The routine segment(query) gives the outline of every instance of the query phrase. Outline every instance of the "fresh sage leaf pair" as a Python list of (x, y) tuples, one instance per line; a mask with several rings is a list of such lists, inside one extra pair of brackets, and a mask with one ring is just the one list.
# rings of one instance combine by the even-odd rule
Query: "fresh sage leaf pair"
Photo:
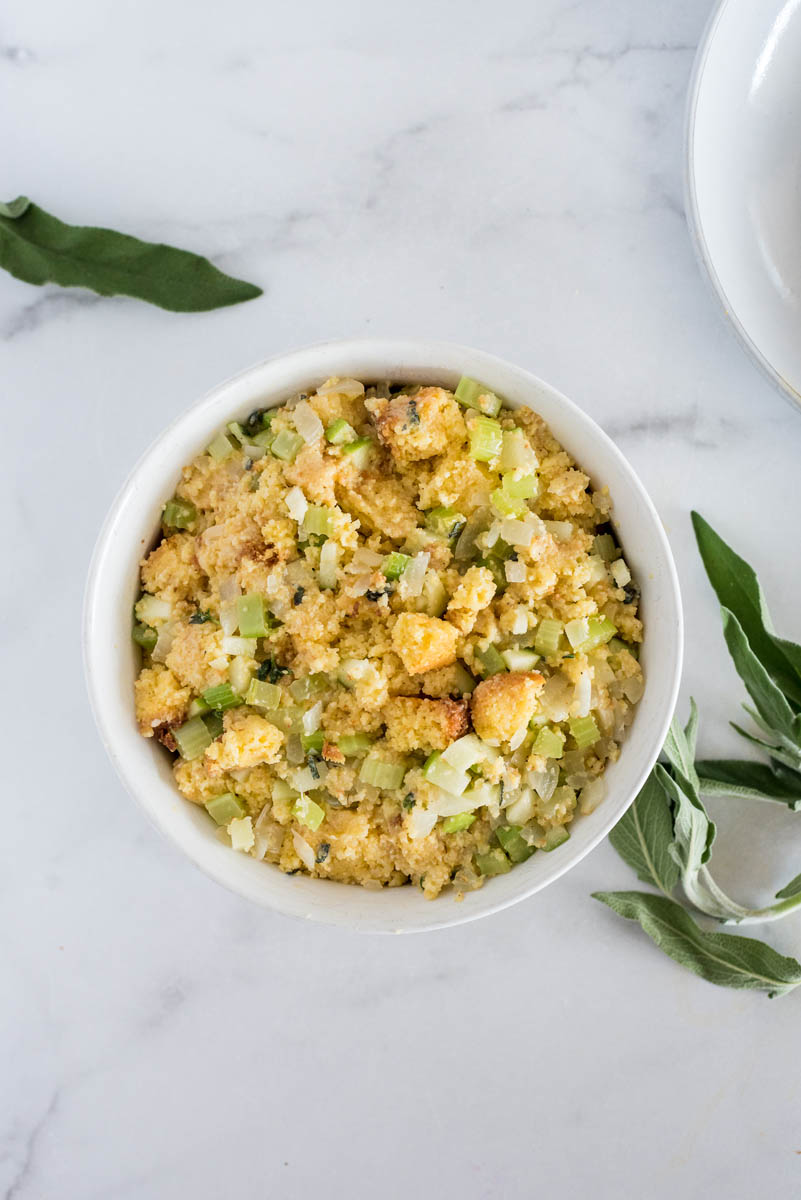
[(801, 874), (777, 893), (776, 903), (761, 909), (749, 909), (727, 896), (715, 881), (708, 866), (716, 832), (703, 804), (702, 795), (732, 795), (783, 803), (796, 812), (801, 804), (801, 647), (776, 637), (757, 577), (696, 512), (693, 521), (705, 567), (722, 606), (724, 634), (732, 658), (755, 706), (746, 708), (766, 738), (757, 738), (734, 725), (747, 739), (760, 745), (771, 756), (768, 764), (736, 760), (696, 761), (698, 715), (694, 701), (686, 729), (673, 720), (663, 750), (666, 763), (656, 765), (636, 800), (609, 836), (614, 847), (642, 881), (658, 889), (661, 895), (638, 892), (600, 892), (595, 897), (626, 918), (638, 921), (642, 928), (665, 953), (706, 980), (722, 986), (762, 990), (775, 997), (801, 984), (801, 964), (753, 938), (704, 931), (674, 895), (679, 884), (692, 909), (723, 922), (745, 923), (777, 919), (801, 905)]
[(224, 274), (202, 256), (163, 244), (150, 243), (109, 229), (65, 224), (23, 196), (0, 205), (0, 267), (23, 281), (37, 285), (51, 283), (88, 288), (104, 296), (127, 295), (176, 312), (200, 312), (236, 304), (262, 295), (259, 287)]

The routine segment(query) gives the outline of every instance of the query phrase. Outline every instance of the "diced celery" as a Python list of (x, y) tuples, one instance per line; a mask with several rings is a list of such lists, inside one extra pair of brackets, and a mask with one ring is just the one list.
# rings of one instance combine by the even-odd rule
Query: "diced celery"
[(349, 457), (350, 461), (353, 462), (357, 469), (362, 470), (367, 466), (371, 456), (374, 444), (371, 438), (367, 437), (363, 437), (342, 446), (342, 453)]
[(475, 855), (475, 864), (481, 875), (488, 877), (510, 872), (512, 863), (500, 847), (494, 847), (487, 852)]
[(156, 644), (158, 637), (156, 630), (143, 622), (136, 622), (132, 628), (132, 640), (149, 653), (153, 650)]
[(377, 757), (366, 757), (362, 765), (359, 776), (361, 782), (386, 790), (393, 790), (400, 787), (406, 773), (406, 767), (402, 764), (387, 762)]
[(581, 648), (582, 652), (587, 652), (609, 642), (617, 633), (617, 627), (605, 616), (595, 616), (588, 619), (588, 638)]
[(233, 421), (228, 423), (227, 427), (228, 431), (236, 440), (241, 445), (248, 441), (241, 424), (237, 421)]
[(456, 543), (454, 550), (454, 558), (463, 561), (474, 559), (479, 553), (475, 540), (489, 528), (492, 518), (490, 511), (483, 507), (478, 509), (467, 518), (465, 525)]
[(493, 509), (502, 517), (516, 517), (521, 516), (527, 511), (527, 507), (525, 503), (522, 499), (515, 498), (504, 489), (494, 489), (491, 494), (490, 498)]
[(227, 826), (231, 820), (244, 817), (246, 810), (234, 793), (228, 792), (217, 796), (207, 802), (204, 806), (209, 814), (219, 826)]
[(321, 729), (309, 734), (301, 734), (301, 744), (305, 752), (314, 751), (318, 753), (322, 751), (323, 744), (325, 740), (325, 735)]
[(318, 584), (321, 589), (332, 589), (336, 587), (338, 576), (337, 572), (339, 556), (339, 547), (336, 542), (329, 540), (321, 547), (318, 574)]
[(532, 473), (525, 474), (507, 473), (502, 476), (502, 489), (510, 497), (518, 499), (530, 499), (537, 496), (539, 489), (539, 483), (536, 474)]
[(456, 538), (462, 531), (466, 523), (465, 515), (449, 507), (441, 506), (428, 511), (425, 518), (428, 529), (435, 534), (450, 540)]
[(387, 580), (393, 581), (399, 579), (405, 570), (411, 560), (410, 556), (396, 551), (386, 556), (383, 561), (382, 568), (382, 572)]
[(537, 459), (527, 440), (523, 430), (517, 428), (503, 432), (503, 444), (499, 466), (502, 472), (520, 471), (531, 472), (537, 469)]
[(310, 699), (324, 694), (331, 687), (327, 676), (322, 673), (315, 673), (310, 675), (297, 678), (289, 685), (289, 690), (293, 698), (298, 701)]
[(543, 726), (539, 731), (532, 747), (532, 752), (537, 755), (554, 759), (560, 759), (563, 754), (565, 739), (564, 733), (548, 726)]
[(242, 637), (250, 638), (266, 637), (270, 630), (263, 596), (253, 593), (237, 597), (237, 608), (239, 632)]
[(496, 674), (507, 670), (506, 663), (495, 646), (489, 644), (486, 649), (476, 648), (476, 654), (482, 666), (482, 677), (485, 679)]
[(137, 620), (149, 625), (154, 625), (159, 622), (169, 620), (172, 615), (172, 607), (169, 602), (145, 592), (136, 603), (134, 610)]
[(232, 442), (224, 433), (220, 432), (214, 438), (207, 448), (207, 452), (215, 461), (220, 462), (225, 460), (233, 453), (234, 447)]
[(423, 771), (425, 778), (445, 791), (453, 795), (462, 795), (466, 789), (470, 780), (466, 772), (458, 770), (442, 758), (441, 752), (436, 751), (429, 756), (424, 766)]
[(610, 654), (618, 654), (626, 652), (632, 655), (635, 659), (639, 659), (639, 648), (637, 645), (628, 643), (617, 637), (613, 637), (608, 643)]
[(294, 802), (292, 808), (292, 814), (299, 823), (314, 831), (320, 827), (325, 817), (325, 810), (313, 800), (306, 795), (300, 795)]
[(502, 447), (502, 429), (498, 422), (488, 417), (479, 416), (470, 424), (470, 456), (478, 461), (489, 462), (499, 457)]
[(353, 757), (370, 750), (373, 743), (373, 738), (364, 733), (358, 733), (351, 735), (342, 735), (337, 740), (337, 746), (346, 757)]
[(475, 820), (475, 813), (465, 812), (446, 818), (443, 822), (441, 828), (443, 833), (447, 834), (451, 834), (463, 831), (469, 828)]
[(181, 755), (185, 760), (190, 761), (200, 756), (211, 743), (213, 739), (201, 716), (195, 716), (180, 726), (173, 729), (172, 733)]
[(442, 753), (442, 760), (458, 771), (462, 772), (481, 762), (498, 758), (498, 753), (494, 748), (487, 745), (475, 734), (467, 734), (451, 743)]
[(504, 560), (493, 553), (479, 560), (481, 565), (488, 569), (492, 575), (494, 581), (498, 592), (502, 591), (506, 588), (507, 582), (505, 571)]
[(509, 648), (501, 652), (501, 656), (510, 672), (527, 672), (532, 670), (539, 661), (540, 655), (529, 649), (523, 649)]
[(203, 715), (202, 718), (211, 739), (214, 740), (223, 734), (224, 724), (222, 712), (218, 710), (215, 710)]
[(202, 697), (211, 709), (222, 711), (242, 704), (242, 698), (235, 693), (229, 683), (224, 683), (207, 689), (202, 693)]
[(549, 852), (555, 849), (569, 840), (569, 833), (567, 829), (558, 825), (547, 830), (545, 837), (544, 851)]
[(162, 520), (166, 527), (178, 529), (191, 529), (197, 519), (197, 510), (194, 504), (178, 497), (174, 497), (166, 503), (163, 511)]
[(528, 845), (521, 835), (521, 827), (513, 825), (496, 827), (495, 833), (502, 848), (513, 863), (520, 863), (527, 860), (535, 852), (535, 848)]
[(534, 645), (535, 650), (540, 654), (546, 657), (555, 655), (558, 650), (563, 630), (562, 622), (547, 618), (541, 621), (537, 629)]
[(478, 779), (462, 794), (461, 801), (465, 809), (472, 811), (484, 806), (495, 807), (500, 805), (501, 789), (499, 784), (492, 784), (482, 779)]
[(191, 718), (198, 715), (204, 715), (210, 712), (210, 707), (202, 697), (197, 697), (191, 701), (187, 711), (187, 716)]
[(619, 552), (613, 536), (609, 532), (595, 536), (593, 543), (593, 547), (594, 553), (598, 555), (607, 562), (618, 556)]
[(272, 785), (271, 798), (273, 802), (292, 801), (297, 797), (297, 793), (284, 779), (275, 779)]
[(439, 617), (444, 612), (448, 602), (448, 594), (439, 576), (436, 572), (429, 570), (425, 575), (420, 596), (416, 598), (414, 606), (416, 611), (421, 612), (433, 617)]
[(276, 710), (279, 706), (282, 696), (282, 690), (278, 685), (257, 679), (252, 679), (245, 700), (246, 704), (270, 711)]
[(271, 442), (269, 449), (274, 456), (284, 461), (293, 462), (300, 450), (304, 445), (304, 439), (298, 434), (285, 429), (278, 433)]
[(260, 431), (253, 436), (251, 440), (253, 444), (260, 447), (265, 450), (269, 450), (276, 439), (277, 435), (269, 426)]
[(476, 688), (477, 682), (473, 676), (467, 669), (462, 662), (457, 661), (451, 669), (454, 677), (455, 693), (462, 695), (470, 693)]
[(570, 718), (568, 724), (572, 735), (579, 749), (584, 749), (594, 744), (601, 736), (592, 714), (584, 717)]
[(328, 506), (310, 505), (307, 510), (303, 520), (303, 527), (306, 534), (323, 535), (328, 537), (332, 534), (334, 526), (334, 513)]
[(343, 418), (338, 418), (329, 424), (325, 431), (325, 437), (328, 442), (334, 445), (342, 445), (354, 442), (357, 437), (357, 433), (349, 423)]
[(470, 377), (462, 376), (454, 392), (455, 397), (464, 407), (472, 409), (494, 418), (501, 409), (503, 401), (483, 383)]

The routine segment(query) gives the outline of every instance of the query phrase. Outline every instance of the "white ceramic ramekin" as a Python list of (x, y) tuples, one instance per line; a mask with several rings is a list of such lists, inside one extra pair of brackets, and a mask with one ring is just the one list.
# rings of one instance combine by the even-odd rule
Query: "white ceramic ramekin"
[[(318, 344), (260, 363), (215, 388), (161, 434), (134, 469), (111, 508), (101, 532), (90, 569), (84, 611), (84, 653), (89, 696), (103, 741), (123, 783), (153, 821), (195, 864), (220, 883), (263, 906), (288, 915), (373, 932), (413, 932), (456, 925), (493, 913), (534, 894), (575, 865), (607, 834), (633, 800), (658, 755), (676, 701), (682, 661), (683, 631), (679, 587), (671, 552), (658, 515), (639, 480), (617, 447), (587, 415), (554, 389), (527, 372), (490, 355), (461, 346), (438, 342), (359, 339)], [(145, 740), (138, 734), (133, 711), (133, 682), (138, 669), (137, 652), (131, 640), (131, 611), (138, 589), (138, 563), (153, 541), (163, 504), (173, 494), (182, 466), (201, 451), (224, 422), (245, 416), (255, 407), (278, 404), (295, 391), (312, 388), (331, 375), (352, 376), (365, 381), (388, 379), (454, 386), (462, 373), (481, 379), (514, 406), (529, 405), (541, 414), (559, 440), (597, 485), (608, 485), (614, 504), (613, 518), (628, 561), (641, 587), (645, 640), (641, 656), (647, 685), (618, 761), (607, 769), (608, 796), (596, 811), (573, 822), (570, 840), (551, 853), (540, 853), (457, 902), (447, 893), (430, 902), (411, 886), (377, 891), (287, 874), (220, 844), (205, 810), (183, 800), (173, 783), (168, 755), (154, 739)]]

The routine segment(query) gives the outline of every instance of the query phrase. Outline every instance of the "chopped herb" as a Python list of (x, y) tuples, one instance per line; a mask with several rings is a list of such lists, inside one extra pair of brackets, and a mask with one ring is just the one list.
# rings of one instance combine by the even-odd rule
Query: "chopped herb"
[(256, 673), (256, 678), (261, 681), (267, 681), (271, 683), (276, 683), (281, 676), (289, 673), (288, 669), (279, 665), (274, 659), (267, 659), (260, 664)]
[(330, 843), (323, 842), (318, 845), (315, 857), (315, 862), (318, 864), (323, 863), (328, 857), (330, 850)]
[(245, 423), (245, 429), (251, 436), (268, 427), (275, 414), (275, 410), (269, 409), (257, 409), (250, 414)]
[(201, 624), (211, 622), (215, 620), (209, 610), (197, 610), (189, 619), (189, 624)]
[(367, 599), (371, 601), (377, 601), (390, 593), (392, 589), (389, 586), (382, 589), (369, 589), (365, 594)]
[(402, 801), (402, 806), (404, 810), (409, 811), (415, 806), (416, 802), (415, 796), (413, 792), (409, 792), (404, 797)]
[(407, 419), (405, 423), (405, 427), (420, 425), (420, 416), (417, 407), (416, 399), (410, 398), (407, 407)]
[(320, 755), (315, 751), (311, 750), (307, 756), (307, 762), (310, 771), (315, 780), (319, 780), (320, 774), (317, 763), (320, 761)]
[(635, 582), (630, 582), (624, 586), (624, 599), (623, 603), (627, 605), (639, 600), (640, 594), (640, 588)]
[(298, 586), (295, 591), (293, 595), (292, 602), (294, 606), (298, 606), (301, 603), (305, 593), (305, 588), (302, 586)]

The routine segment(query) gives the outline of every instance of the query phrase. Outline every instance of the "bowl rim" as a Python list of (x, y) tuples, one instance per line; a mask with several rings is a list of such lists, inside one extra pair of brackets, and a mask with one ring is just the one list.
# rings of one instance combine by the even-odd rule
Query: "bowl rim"
[(801, 394), (776, 369), (751, 337), (737, 315), (714, 265), (704, 230), (697, 190), (695, 163), (695, 141), (698, 107), (707, 64), (719, 27), (732, 0), (718, 0), (708, 18), (696, 51), (687, 92), (684, 125), (684, 189), (685, 212), (691, 243), (700, 272), (720, 308), (724, 323), (732, 329), (746, 354), (777, 391), (797, 412), (801, 407)]
[[(624, 454), (591, 417), (557, 389), (525, 369), (492, 354), (448, 341), (408, 338), (360, 337), (319, 341), (258, 361), (215, 385), (175, 417), (140, 455), (112, 502), (101, 527), (90, 562), (83, 604), (82, 647), (85, 679), (92, 712), (102, 743), (123, 786), (156, 828), (202, 872), (236, 894), (282, 915), (362, 932), (391, 933), (424, 932), (457, 926), (501, 911), (538, 892), (570, 870), (604, 839), (636, 797), (659, 754), (678, 698), (684, 647), (684, 623), (679, 583), (671, 548), (654, 504)], [(608, 813), (586, 845), (555, 858), (546, 878), (527, 881), (522, 871), (515, 892), (473, 905), (449, 903), (440, 896), (435, 919), (419, 925), (380, 917), (342, 917), (335, 903), (307, 913), (288, 890), (280, 901), (246, 885), (244, 873), (237, 879), (238, 859), (248, 859), (225, 848), (225, 866), (218, 867), (205, 860), (167, 826), (166, 815), (146, 800), (134, 766), (122, 752), (101, 701), (99, 678), (102, 660), (109, 655), (119, 661), (120, 653), (97, 644), (93, 632), (102, 598), (101, 587), (116, 527), (133, 500), (140, 475), (149, 463), (180, 430), (202, 424), (202, 418), (226, 393), (252, 379), (254, 385), (252, 399), (256, 399), (256, 382), (265, 372), (326, 353), (357, 358), (379, 352), (388, 365), (405, 357), (408, 371), (445, 372), (447, 358), (459, 356), (481, 363), (485, 377), (496, 370), (514, 373), (531, 392), (541, 389), (569, 420), (584, 426), (626, 477), (648, 522), (649, 536), (656, 541), (668, 592), (662, 602), (672, 620), (673, 654), (669, 680), (662, 680), (663, 702), (645, 753), (628, 787), (626, 799), (608, 807)], [(302, 877), (315, 886), (333, 886), (376, 897), (360, 888)], [(176, 460), (173, 469), (177, 477), (183, 463)], [(150, 746), (141, 739), (143, 754)], [(428, 912), (432, 903), (421, 899)], [(309, 368), (309, 378), (320, 374)], [(513, 879), (517, 871), (500, 878)], [(486, 888), (470, 896), (482, 896)]]

